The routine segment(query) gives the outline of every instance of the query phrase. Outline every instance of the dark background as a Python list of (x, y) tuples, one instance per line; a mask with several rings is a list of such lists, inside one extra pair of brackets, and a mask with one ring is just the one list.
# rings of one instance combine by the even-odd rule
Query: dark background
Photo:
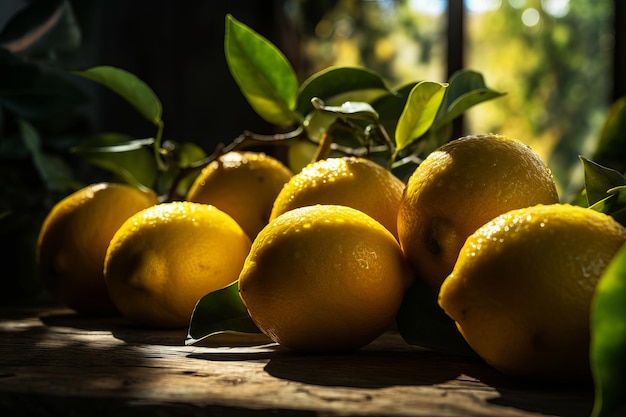
[[(209, 151), (219, 142), (229, 142), (246, 129), (261, 133), (273, 133), (274, 128), (262, 120), (248, 105), (229, 72), (224, 54), (225, 16), (229, 13), (278, 45), (297, 67), (297, 40), (286, 22), (281, 1), (259, 1), (239, 0), (217, 1), (125, 0), (83, 0), (70, 2), (81, 28), (83, 37), (81, 49), (65, 64), (74, 69), (83, 69), (100, 65), (109, 65), (124, 69), (136, 75), (153, 89), (163, 104), (164, 139), (198, 143)], [(85, 86), (90, 95), (90, 101), (84, 110), (95, 132), (113, 131), (129, 134), (135, 137), (149, 137), (155, 134), (153, 125), (146, 121), (128, 104), (111, 92), (86, 81)], [(0, 7), (0, 25), (28, 2), (17, 0), (2, 0)]]
[[(276, 44), (281, 44), (280, 11), (279, 2), (235, 0), (222, 2), (206, 1), (143, 1), (110, 0), (87, 2), (77, 12), (84, 23), (85, 44), (82, 57), (77, 63), (86, 68), (97, 65), (112, 65), (129, 71), (151, 86), (162, 102), (165, 138), (183, 142), (191, 141), (211, 150), (219, 142), (229, 142), (245, 129), (266, 133), (272, 128), (253, 112), (229, 73), (224, 54), (225, 17), (227, 13), (250, 26)], [(154, 128), (121, 99), (101, 88), (93, 88), (96, 98), (92, 112), (96, 131), (115, 131), (128, 133), (136, 137), (153, 136)]]

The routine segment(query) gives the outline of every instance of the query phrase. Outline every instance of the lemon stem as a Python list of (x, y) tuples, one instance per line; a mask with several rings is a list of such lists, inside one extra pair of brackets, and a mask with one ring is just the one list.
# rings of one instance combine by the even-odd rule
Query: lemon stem
[[(178, 171), (170, 186), (167, 194), (164, 198), (165, 201), (173, 201), (177, 199), (177, 189), (181, 181), (188, 175), (195, 170), (199, 170), (226, 153), (243, 149), (253, 146), (270, 144), (275, 145), (287, 145), (293, 140), (303, 137), (304, 129), (300, 126), (289, 132), (270, 135), (263, 135), (254, 133), (249, 131), (245, 131), (231, 142), (230, 144), (226, 145), (219, 143), (211, 154), (200, 160), (193, 162), (186, 166), (182, 167), (178, 167)], [(165, 152), (171, 152), (171, 149), (164, 149)]]
[(382, 137), (384, 145), (388, 148), (390, 155), (386, 169), (391, 170), (394, 162), (398, 155), (398, 151), (394, 143), (391, 139), (388, 133), (384, 127), (381, 123), (377, 122), (375, 126), (377, 131), (379, 132)]
[(155, 159), (157, 163), (157, 166), (159, 170), (163, 171), (167, 170), (168, 166), (167, 162), (162, 158), (167, 154), (167, 150), (162, 148), (161, 144), (163, 135), (164, 125), (163, 121), (159, 120), (157, 127), (157, 132), (156, 132), (154, 145)]
[(321, 135), (319, 144), (312, 158), (312, 162), (314, 162), (325, 159), (329, 156), (331, 149), (331, 145), (333, 142), (333, 138), (331, 134), (327, 131)]

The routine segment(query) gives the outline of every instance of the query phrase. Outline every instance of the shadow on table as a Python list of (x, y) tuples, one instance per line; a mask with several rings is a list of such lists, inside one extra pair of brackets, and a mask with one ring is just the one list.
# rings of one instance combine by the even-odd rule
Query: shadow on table
[(481, 361), (477, 361), (472, 364), (468, 363), (462, 373), (495, 390), (500, 396), (486, 400), (487, 403), (504, 407), (509, 407), (539, 414), (564, 417), (589, 417), (593, 403), (593, 385), (591, 380), (583, 381), (526, 380), (512, 377), (503, 374)]
[(400, 351), (364, 350), (343, 354), (307, 354), (295, 352), (277, 345), (268, 345), (256, 351), (234, 352), (217, 352), (195, 353), (187, 356), (193, 358), (214, 361), (263, 361), (267, 363), (264, 369), (269, 374), (277, 378), (321, 386), (330, 386), (358, 388), (382, 388), (401, 385), (431, 385), (441, 383), (455, 378), (460, 374), (460, 370), (448, 364), (443, 366), (439, 360), (441, 355), (415, 350)]
[(586, 381), (523, 381), (508, 378), (500, 375), (496, 378), (484, 377), (482, 381), (496, 389), (501, 396), (487, 401), (491, 404), (510, 407), (532, 412), (563, 417), (588, 417), (591, 413), (594, 397), (592, 380)]
[[(520, 381), (503, 375), (477, 358), (458, 357), (418, 348), (412, 349), (399, 341), (385, 340), (384, 344), (376, 345), (351, 353), (327, 355), (318, 355), (297, 353), (272, 343), (262, 335), (249, 335), (244, 337), (226, 334), (203, 341), (202, 346), (214, 348), (227, 346), (232, 349), (217, 351), (212, 349), (191, 353), (187, 357), (213, 361), (260, 361), (265, 363), (265, 370), (268, 374), (280, 379), (321, 386), (372, 389), (396, 386), (423, 386), (443, 384), (454, 380), (462, 386), (483, 386), (495, 390), (497, 397), (485, 400), (489, 404), (542, 414), (566, 417), (588, 417), (593, 403), (593, 387), (591, 382), (574, 384)], [(39, 318), (46, 327), (35, 326), (24, 330), (30, 332), (32, 341), (40, 340), (46, 333), (63, 327), (91, 331), (110, 331), (114, 337), (131, 345), (148, 344), (182, 346), (186, 335), (186, 331), (176, 330), (155, 330), (136, 327), (119, 316), (95, 319), (62, 311)], [(54, 354), (47, 353), (47, 359), (61, 362), (72, 361), (74, 366), (95, 365), (91, 363), (82, 363), (80, 352), (88, 347), (81, 344), (66, 345)], [(25, 355), (24, 360), (37, 360), (31, 355)], [(109, 355), (99, 355), (101, 361)], [(72, 336), (61, 329), (66, 337)], [(238, 351), (237, 347), (248, 347)]]
[(442, 365), (440, 356), (418, 351), (395, 352), (373, 351), (361, 351), (351, 354), (327, 356), (282, 356), (271, 359), (264, 369), (273, 377), (322, 386), (337, 386), (359, 388), (382, 388), (394, 386), (421, 386), (438, 384), (454, 379), (460, 375), (460, 368), (448, 364)]
[(493, 389), (495, 398), (485, 399), (486, 404), (503, 407), (508, 407), (539, 414), (567, 417), (589, 417), (593, 401), (593, 387), (589, 384), (571, 384), (567, 385), (544, 382), (521, 381), (504, 375), (487, 365), (478, 358), (447, 355), (432, 351), (419, 349), (398, 351), (374, 350), (361, 350), (348, 354), (316, 355), (298, 353), (275, 345), (266, 347), (256, 352), (200, 352), (187, 356), (212, 361), (266, 361), (265, 371), (272, 376), (285, 380), (327, 387), (343, 387), (365, 389), (376, 389), (397, 386), (426, 386), (450, 383), (454, 390)]

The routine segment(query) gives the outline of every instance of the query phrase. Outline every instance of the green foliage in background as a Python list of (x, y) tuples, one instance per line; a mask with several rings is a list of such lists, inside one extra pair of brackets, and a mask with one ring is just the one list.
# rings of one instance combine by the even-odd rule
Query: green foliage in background
[(0, 34), (0, 140), (0, 241), (4, 249), (0, 254), (3, 267), (0, 302), (18, 298), (23, 295), (35, 296), (40, 293), (33, 253), (34, 244), (41, 222), (53, 203), (79, 185), (77, 173), (82, 172), (85, 164), (67, 157), (67, 151), (85, 132), (87, 123), (78, 110), (87, 102), (87, 96), (79, 85), (60, 66), (66, 56), (76, 50), (81, 41), (82, 34), (77, 24), (70, 4), (64, 1), (52, 0), (37, 3), (37, 7), (27, 7), (8, 21)]
[[(514, 137), (533, 147), (551, 167), (562, 195), (573, 196), (581, 189), (583, 177), (577, 155), (587, 154), (594, 148), (598, 133), (610, 101), (612, 51), (613, 0), (588, 2), (548, 2), (541, 0), (474, 2), (482, 11), (472, 11), (466, 1), (464, 56), (464, 65), (483, 74), (490, 84), (508, 92), (507, 96), (470, 111), (463, 120), (468, 133), (498, 133)], [(365, 2), (349, 0), (328, 1), (306, 0), (287, 0), (290, 22), (302, 38), (304, 67), (308, 70), (315, 71), (329, 65), (361, 65), (376, 71), (392, 84), (401, 84), (420, 76), (437, 81), (446, 74), (447, 20), (444, 2), (415, 2), (399, 0)], [(539, 20), (534, 26), (524, 24), (522, 18), (528, 10), (538, 14)]]
[[(528, 0), (516, 8), (512, 2), (503, 2), (498, 10), (476, 16), (468, 27), (468, 34), (472, 39), (467, 52), (474, 57), (468, 64), (482, 71), (490, 81), (505, 88), (510, 94), (496, 106), (486, 106), (475, 113), (471, 125), (508, 131), (539, 151), (551, 167), (562, 195), (571, 197), (579, 191), (584, 177), (577, 155), (591, 153), (598, 138), (598, 133), (611, 102), (613, 2), (605, 0), (591, 2), (567, 1), (567, 14), (554, 16), (543, 7), (546, 3), (539, 0)], [(534, 26), (527, 26), (522, 23), (523, 12), (531, 8), (539, 13), (539, 22)]]

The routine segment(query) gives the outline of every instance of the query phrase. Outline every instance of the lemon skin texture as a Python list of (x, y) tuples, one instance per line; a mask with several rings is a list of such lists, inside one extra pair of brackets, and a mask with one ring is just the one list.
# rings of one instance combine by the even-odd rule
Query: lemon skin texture
[(102, 182), (86, 186), (61, 200), (49, 212), (41, 227), (37, 243), (37, 261), (42, 281), (54, 299), (82, 314), (116, 314), (117, 310), (111, 301), (104, 280), (103, 270), (105, 254), (111, 239), (120, 226), (134, 213), (159, 203), (156, 194), (150, 191), (145, 192), (128, 185)]
[(461, 251), (454, 269), (444, 282), (439, 293), (439, 304), (455, 322), (470, 346), (487, 362), (504, 373), (522, 377), (563, 379), (572, 378), (583, 378), (589, 375), (589, 332), (590, 304), (600, 276), (614, 255), (626, 240), (626, 229), (609, 216), (590, 209), (562, 204), (534, 206), (505, 213), (480, 228), (468, 238)]
[(398, 219), (398, 230), (399, 240), (418, 277), (437, 290), (445, 278), (452, 270), (460, 250), (468, 236), (481, 226), (495, 217), (511, 210), (541, 204), (551, 204), (560, 202), (556, 187), (550, 171), (534, 151), (519, 141), (505, 136), (491, 134), (464, 137), (450, 142), (430, 154), (418, 167), (410, 177), (399, 208)]
[(393, 322), (405, 292), (412, 280), (410, 269), (394, 236), (373, 218), (351, 207), (334, 205), (313, 205), (291, 210), (277, 217), (262, 230), (254, 241), (239, 278), (239, 291), (251, 317), (262, 331), (274, 341), (293, 350), (320, 353), (351, 351), (366, 345), (385, 331)]

